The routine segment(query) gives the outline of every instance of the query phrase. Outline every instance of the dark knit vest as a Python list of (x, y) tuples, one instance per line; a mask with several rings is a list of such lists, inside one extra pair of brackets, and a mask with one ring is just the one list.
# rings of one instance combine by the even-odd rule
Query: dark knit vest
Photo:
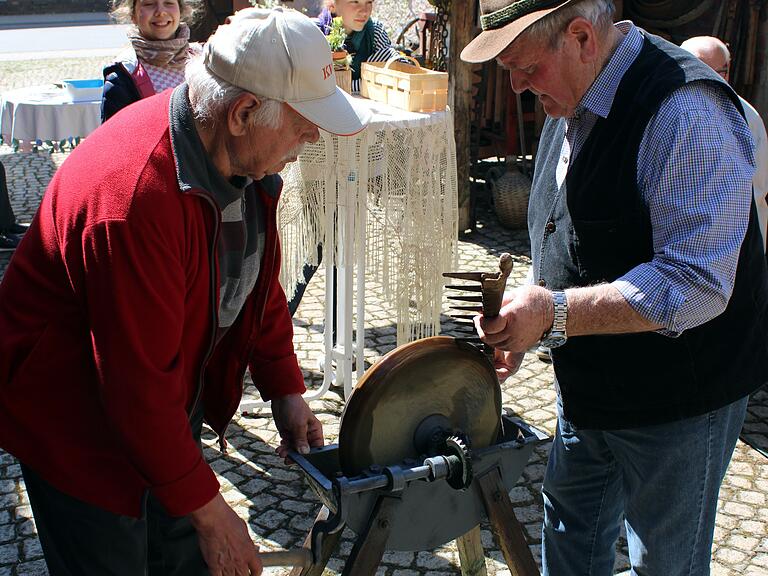
[[(529, 222), (535, 281), (551, 289), (588, 286), (613, 281), (636, 266), (652, 259), (652, 231), (648, 212), (637, 186), (637, 158), (644, 131), (666, 96), (689, 81), (704, 80), (719, 84), (741, 111), (737, 95), (698, 59), (660, 38), (646, 34), (642, 50), (621, 81), (609, 117), (599, 119), (570, 168), (561, 190), (557, 190), (555, 174), (564, 137), (565, 121), (548, 119), (542, 134), (529, 208)], [(753, 203), (748, 229), (740, 253), (734, 290), (726, 310), (715, 319), (672, 338), (653, 332), (635, 334), (570, 337), (565, 345), (552, 351), (554, 368), (566, 418), (581, 428), (616, 429), (665, 423), (709, 412), (745, 396), (768, 380), (768, 277)]]

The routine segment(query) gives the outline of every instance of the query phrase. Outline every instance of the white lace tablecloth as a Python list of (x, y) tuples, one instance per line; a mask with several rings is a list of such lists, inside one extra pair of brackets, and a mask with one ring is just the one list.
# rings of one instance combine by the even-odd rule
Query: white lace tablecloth
[(0, 96), (0, 133), (7, 142), (14, 139), (32, 143), (37, 140), (58, 142), (69, 138), (87, 136), (100, 125), (100, 100), (72, 103), (66, 90), (52, 84), (45, 86), (39, 86), (7, 91)]
[[(357, 376), (362, 375), (365, 307), (365, 280), (371, 279), (383, 284), (385, 301), (395, 310), (398, 344), (439, 333), (443, 281), (441, 273), (457, 267), (458, 211), (455, 145), (451, 112), (417, 113), (403, 111), (373, 101), (360, 99), (374, 114), (373, 121), (364, 131), (352, 137), (338, 137), (322, 131), (319, 142), (307, 146), (296, 162), (287, 166), (282, 175), (285, 183), (279, 210), (279, 224), (283, 247), (283, 266), (281, 278), (289, 299), (305, 262), (316, 260), (317, 243), (324, 242), (324, 261), (335, 263), (338, 269), (338, 294), (334, 296), (330, 275), (326, 275), (326, 328), (332, 325), (333, 297), (337, 300), (337, 346), (332, 345), (330, 330), (326, 329), (326, 382), (331, 376), (331, 356), (336, 362), (336, 375), (350, 391), (353, 360), (357, 361)], [(352, 350), (354, 326), (356, 347)]]

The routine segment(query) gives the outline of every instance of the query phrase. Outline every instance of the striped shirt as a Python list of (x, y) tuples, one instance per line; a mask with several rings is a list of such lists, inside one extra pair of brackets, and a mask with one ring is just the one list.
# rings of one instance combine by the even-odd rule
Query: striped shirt
[[(399, 53), (393, 48), (392, 43), (383, 25), (380, 21), (372, 19), (374, 39), (374, 53), (365, 61), (370, 62), (385, 62), (393, 56), (398, 56)], [(352, 93), (356, 94), (360, 92), (360, 78), (352, 81)]]
[[(692, 82), (678, 89), (668, 96), (646, 128), (640, 145), (637, 162), (637, 185), (650, 215), (654, 255), (651, 261), (637, 266), (613, 282), (632, 308), (643, 317), (662, 326), (660, 333), (671, 336), (709, 321), (724, 311), (732, 293), (740, 249), (746, 232), (752, 197), (752, 177), (754, 170), (754, 146), (748, 126), (725, 92), (706, 82)], [(624, 75), (641, 51), (644, 35), (630, 21), (616, 24), (625, 37), (566, 123), (566, 133), (556, 175), (558, 187), (564, 182), (565, 176), (599, 117), (606, 118), (610, 112), (617, 89)]]

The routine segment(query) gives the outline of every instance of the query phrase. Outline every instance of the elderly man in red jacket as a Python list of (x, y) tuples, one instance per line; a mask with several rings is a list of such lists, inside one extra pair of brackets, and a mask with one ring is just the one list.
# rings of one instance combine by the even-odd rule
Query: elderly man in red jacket
[(261, 574), (261, 561), (245, 524), (223, 500), (216, 477), (201, 455), (200, 436), (203, 419), (222, 437), (240, 402), (246, 366), (263, 397), (269, 400), (282, 441), (278, 453), (323, 445), (322, 427), (302, 398), (305, 388), (292, 343), (292, 326), (278, 276), (280, 257), (275, 212), (282, 181), (276, 173), (296, 157), (304, 144), (319, 139), (318, 127), (342, 135), (361, 131), (367, 119), (335, 84), (330, 52), (323, 34), (303, 14), (278, 10), (255, 10), (216, 31), (199, 59), (190, 63), (185, 84), (127, 107), (82, 143), (55, 174), (30, 229), (0, 283), (0, 445), (19, 459), (51, 575)]

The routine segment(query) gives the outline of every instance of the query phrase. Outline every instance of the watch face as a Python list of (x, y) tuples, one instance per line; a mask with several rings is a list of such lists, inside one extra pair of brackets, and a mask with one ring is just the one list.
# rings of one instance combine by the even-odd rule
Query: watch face
[(556, 348), (562, 346), (567, 341), (567, 337), (562, 335), (552, 334), (546, 338), (541, 341), (541, 345), (550, 348)]

